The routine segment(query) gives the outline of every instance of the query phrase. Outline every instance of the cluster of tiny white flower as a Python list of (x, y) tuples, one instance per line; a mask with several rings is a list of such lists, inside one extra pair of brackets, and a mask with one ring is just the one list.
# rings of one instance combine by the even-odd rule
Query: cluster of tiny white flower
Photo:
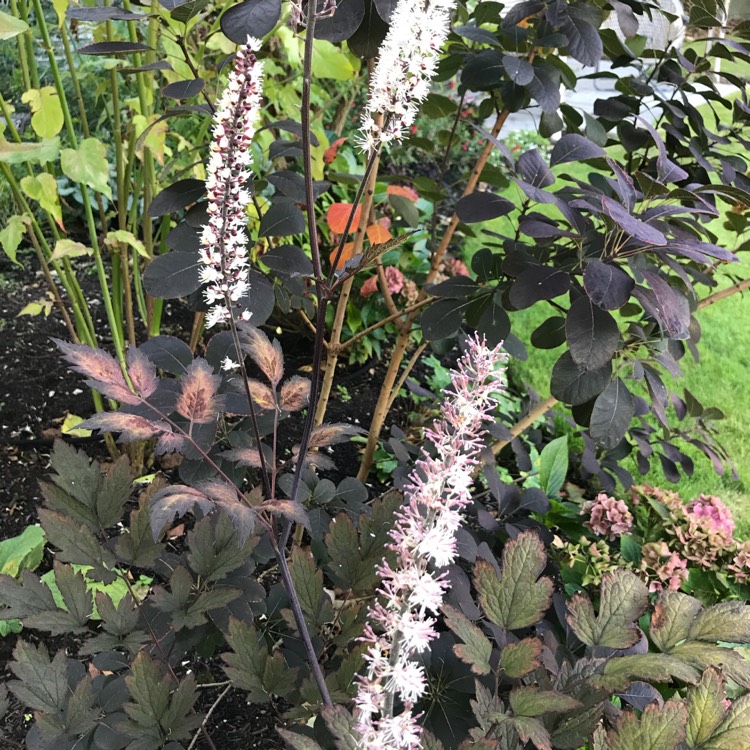
[[(377, 602), (370, 609), (363, 639), (369, 645), (364, 655), (368, 671), (360, 678), (355, 702), (359, 747), (363, 750), (417, 750), (420, 745), (420, 728), (414, 706), (427, 687), (423, 668), (414, 662), (413, 656), (425, 649), (436, 635), (434, 614), (439, 611), (447, 584), (443, 575), (434, 571), (453, 562), (456, 556), (455, 534), (461, 523), (461, 511), (471, 500), (472, 475), (482, 443), (484, 422), (489, 420), (497, 403), (496, 393), (505, 387), (504, 356), (499, 347), (489, 348), (479, 337), (469, 340), (467, 351), (452, 374), (452, 388), (443, 407), (443, 418), (426, 431), (426, 439), (434, 445), (434, 455), (422, 457), (417, 463), (405, 492), (405, 503), (398, 514), (390, 548), (396, 552), (396, 564), (392, 568), (385, 560), (378, 570), (381, 580)], [(394, 715), (394, 700), (397, 696), (402, 703), (403, 711)]]
[[(450, 30), (450, 21), (456, 4), (455, 0), (398, 0), (390, 19), (390, 29), (380, 49), (378, 61), (373, 74), (368, 104), (362, 116), (360, 144), (365, 152), (372, 153), (378, 146), (400, 140), (416, 118), (419, 104), (429, 93), (430, 82), (435, 73), (440, 51)], [(381, 112), (385, 117), (382, 128), (376, 122), (374, 116)]]
[[(261, 106), (262, 64), (254, 55), (260, 46), (260, 41), (249, 36), (247, 43), (239, 48), (229, 82), (220, 99), (214, 119), (213, 136), (207, 168), (207, 187), (209, 223), (204, 226), (201, 241), (201, 282), (208, 285), (204, 296), (210, 308), (205, 319), (208, 327), (227, 320), (231, 314), (227, 303), (237, 305), (249, 289), (246, 224), (246, 209), (252, 197), (246, 185), (251, 176), (249, 166), (251, 158), (250, 148)], [(246, 310), (237, 316), (248, 321), (251, 314)]]

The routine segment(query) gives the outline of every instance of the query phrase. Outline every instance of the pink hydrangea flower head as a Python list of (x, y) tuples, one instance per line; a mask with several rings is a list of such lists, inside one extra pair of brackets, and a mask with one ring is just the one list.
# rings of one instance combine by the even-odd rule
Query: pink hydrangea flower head
[(651, 592), (659, 591), (666, 587), (673, 590), (679, 590), (689, 575), (687, 560), (680, 557), (678, 553), (670, 550), (665, 541), (646, 543), (642, 548), (641, 570), (646, 574)]
[[(404, 288), (405, 282), (405, 278), (400, 270), (394, 266), (387, 266), (384, 270), (387, 288), (391, 294), (396, 294), (401, 292)], [(373, 275), (365, 281), (360, 289), (360, 296), (365, 297), (372, 296), (378, 289), (378, 279), (377, 275)]]
[(625, 502), (611, 497), (601, 492), (594, 501), (586, 504), (581, 508), (581, 513), (589, 513), (589, 519), (583, 524), (599, 535), (607, 537), (612, 540), (623, 534), (627, 533), (631, 530), (633, 523), (633, 517)]
[[(202, 228), (200, 258), (203, 265), (200, 272), (200, 281), (208, 285), (204, 296), (210, 308), (205, 319), (207, 327), (228, 320), (231, 313), (229, 308), (237, 306), (249, 290), (246, 225), (246, 210), (252, 197), (246, 185), (250, 179), (250, 149), (261, 107), (262, 63), (257, 60), (255, 53), (260, 47), (260, 41), (249, 37), (247, 43), (238, 49), (233, 70), (218, 104), (214, 118), (213, 135), (207, 167), (208, 223)], [(245, 320), (249, 320), (250, 314), (246, 311), (238, 314)]]
[(750, 541), (745, 541), (737, 548), (737, 554), (733, 557), (732, 562), (728, 567), (728, 571), (733, 575), (736, 580), (743, 583), (750, 580)]
[(447, 261), (446, 265), (448, 273), (452, 276), (464, 276), (469, 277), (470, 273), (468, 268), (464, 262), (456, 258), (452, 258)]
[(735, 524), (730, 510), (718, 497), (701, 494), (698, 498), (689, 503), (686, 507), (686, 512), (694, 518), (703, 519), (702, 523), (710, 527), (729, 541), (733, 539), (733, 533), (735, 529)]
[[(413, 707), (426, 690), (427, 684), (423, 668), (412, 658), (426, 649), (437, 635), (435, 615), (441, 606), (447, 583), (439, 569), (453, 562), (457, 554), (455, 534), (461, 523), (461, 511), (471, 500), (472, 477), (482, 443), (485, 422), (489, 420), (497, 402), (497, 395), (504, 387), (504, 369), (499, 365), (506, 360), (499, 347), (489, 348), (480, 338), (469, 339), (466, 352), (453, 372), (440, 419), (425, 434), (435, 451), (418, 459), (405, 490), (404, 504), (397, 514), (389, 547), (397, 555), (394, 566), (384, 561), (378, 569), (381, 580), (376, 603), (370, 607), (364, 634), (366, 671), (359, 679), (355, 707), (358, 747), (362, 750), (417, 750), (420, 746), (420, 727)], [(401, 711), (395, 711), (397, 698)]]

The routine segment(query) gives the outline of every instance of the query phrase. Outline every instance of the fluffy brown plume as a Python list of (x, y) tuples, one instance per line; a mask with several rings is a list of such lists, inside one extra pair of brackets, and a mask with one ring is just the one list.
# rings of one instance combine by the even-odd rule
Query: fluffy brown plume
[(203, 358), (197, 358), (191, 363), (181, 381), (181, 392), (176, 404), (176, 409), (179, 414), (195, 423), (210, 423), (217, 417), (219, 408), (219, 401), (216, 395), (217, 390), (221, 381), (221, 377), (214, 374), (210, 365)]
[(246, 325), (241, 328), (240, 333), (242, 348), (255, 362), (274, 388), (278, 385), (283, 376), (284, 370), (283, 354), (279, 342), (275, 339), (272, 344), (267, 336), (260, 330), (251, 326)]
[(308, 404), (311, 386), (311, 381), (307, 378), (299, 376), (294, 376), (286, 381), (282, 386), (280, 394), (280, 408), (284, 411), (293, 412), (301, 410)]

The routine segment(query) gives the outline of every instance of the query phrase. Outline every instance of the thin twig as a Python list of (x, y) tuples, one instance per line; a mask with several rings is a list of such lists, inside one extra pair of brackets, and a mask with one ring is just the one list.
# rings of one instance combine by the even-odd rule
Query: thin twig
[(211, 716), (223, 699), (232, 688), (231, 682), (225, 688), (217, 698), (208, 710), (198, 730), (188, 746), (187, 750), (193, 750), (201, 733), (202, 733), (211, 746), (215, 748), (214, 744), (207, 733), (206, 725)]
[(698, 302), (697, 309), (701, 310), (737, 293), (750, 289), (750, 279), (745, 279), (731, 286), (716, 292), (703, 299)]
[(427, 347), (429, 343), (428, 341), (423, 341), (417, 348), (405, 368), (398, 381), (392, 390), (387, 409), (390, 410), (400, 391), (420, 357)]
[(354, 335), (341, 344), (338, 351), (341, 352), (348, 348), (362, 338), (366, 336), (373, 331), (378, 329), (399, 318), (410, 314), (432, 303), (435, 298), (431, 297), (427, 297), (385, 318)]

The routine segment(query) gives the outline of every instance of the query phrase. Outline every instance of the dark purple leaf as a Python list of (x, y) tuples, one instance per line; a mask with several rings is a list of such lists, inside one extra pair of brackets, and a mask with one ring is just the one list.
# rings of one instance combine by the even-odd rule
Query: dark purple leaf
[(594, 259), (588, 263), (584, 271), (583, 278), (584, 289), (593, 303), (606, 310), (612, 310), (620, 308), (628, 301), (636, 283), (628, 274), (617, 266)]
[(561, 101), (559, 74), (556, 68), (550, 65), (535, 62), (533, 66), (534, 70), (534, 78), (526, 87), (529, 93), (539, 104), (543, 112), (547, 114), (556, 113), (559, 109)]
[(396, 5), (396, 0), (374, 0), (374, 4), (380, 17), (385, 21), (388, 22)]
[(506, 29), (510, 29), (529, 17), (541, 11), (545, 6), (541, 0), (525, 0), (517, 4), (510, 4), (504, 7), (505, 12), (502, 19), (502, 27)]
[(590, 434), (597, 444), (608, 450), (615, 448), (624, 437), (633, 417), (634, 407), (632, 395), (620, 378), (615, 378), (597, 398), (592, 412), (589, 429)]
[(174, 70), (169, 62), (162, 60), (152, 62), (137, 66), (130, 66), (117, 68), (117, 72), (124, 74), (130, 74), (155, 70)]
[(245, 44), (249, 35), (259, 39), (271, 32), (278, 22), (281, 14), (281, 0), (247, 0), (229, 7), (221, 17), (220, 24), (222, 32), (235, 44)]
[(509, 297), (511, 302), (516, 309), (526, 309), (541, 300), (548, 300), (560, 296), (568, 291), (570, 284), (570, 278), (568, 273), (555, 268), (543, 266), (532, 266), (523, 270), (511, 287)]
[(669, 338), (683, 340), (689, 338), (690, 314), (690, 309), (688, 301), (681, 293), (672, 287), (659, 275), (650, 271), (644, 271), (643, 275), (652, 290), (655, 303), (649, 312), (654, 315), (664, 329)]
[(183, 375), (193, 360), (193, 354), (187, 344), (173, 336), (161, 335), (147, 340), (139, 348), (153, 363), (157, 368), (174, 375)]
[(565, 352), (557, 361), (553, 368), (550, 387), (552, 395), (563, 403), (574, 405), (584, 404), (600, 394), (606, 387), (610, 380), (612, 369), (611, 361), (599, 370), (589, 371), (579, 367), (573, 360), (569, 352)]
[(248, 273), (248, 290), (246, 294), (237, 304), (236, 311), (240, 313), (247, 310), (252, 314), (251, 321), (253, 325), (258, 326), (264, 325), (273, 312), (275, 304), (275, 296), (272, 283), (261, 273), (253, 269)]
[(196, 291), (201, 285), (199, 275), (203, 264), (197, 252), (179, 252), (172, 251), (156, 256), (143, 273), (143, 284), (147, 294), (160, 299), (173, 299), (186, 296)]
[(142, 52), (154, 51), (152, 47), (144, 44), (135, 42), (114, 41), (112, 42), (103, 42), (87, 45), (78, 49), (79, 54), (90, 55), (112, 56)]
[(565, 15), (561, 28), (568, 41), (567, 47), (571, 57), (583, 65), (591, 67), (597, 66), (601, 60), (603, 52), (603, 45), (597, 29), (601, 22), (601, 12), (591, 5), (565, 5)]
[(571, 304), (566, 320), (565, 329), (571, 356), (576, 364), (590, 371), (602, 368), (611, 360), (617, 350), (620, 336), (618, 326), (611, 314), (593, 304), (587, 296), (581, 296)]
[(502, 58), (502, 63), (510, 79), (516, 84), (520, 86), (525, 86), (532, 82), (534, 78), (534, 69), (531, 63), (527, 59), (511, 55), (504, 55)]
[(505, 79), (504, 73), (503, 56), (501, 52), (494, 50), (485, 50), (469, 57), (461, 72), (461, 85), (472, 91), (488, 91), (500, 86)]
[[(335, 43), (343, 42), (353, 36), (365, 18), (365, 0), (338, 0), (335, 11), (330, 17), (318, 19), (315, 26), (315, 38), (322, 39)], [(323, 0), (318, 0), (318, 7), (322, 8)]]
[(539, 152), (535, 147), (523, 153), (519, 158), (517, 164), (517, 170), (525, 182), (536, 187), (543, 188), (551, 186), (555, 181), (555, 177)]
[(510, 201), (491, 192), (485, 191), (476, 191), (458, 200), (455, 209), (456, 213), (462, 222), (471, 223), (485, 221), (506, 215), (515, 209), (514, 205)]
[(307, 227), (304, 215), (291, 199), (281, 199), (275, 199), (271, 206), (262, 217), (259, 232), (260, 237), (273, 237), (286, 236), (303, 233)]
[[(302, 137), (302, 128), (301, 123), (291, 119), (285, 119), (271, 122), (258, 128), (258, 132), (267, 129), (276, 129), (291, 133), (298, 137), (300, 140)], [(319, 141), (316, 135), (310, 130), (310, 135), (311, 145), (315, 147), (319, 146)]]
[(680, 474), (676, 464), (660, 452), (656, 454), (660, 461), (663, 472), (668, 481), (677, 484), (680, 480)]
[(135, 13), (114, 7), (77, 7), (75, 8), (69, 8), (65, 11), (67, 17), (74, 20), (98, 23), (104, 21), (134, 21), (143, 19), (148, 17), (142, 14)]
[(466, 276), (459, 275), (450, 278), (426, 289), (430, 295), (441, 298), (457, 299), (468, 297), (479, 288), (476, 282)]
[[(363, 60), (368, 60), (376, 57), (388, 31), (388, 25), (381, 17), (376, 8), (376, 3), (370, 2), (365, 4), (365, 15), (360, 25), (354, 34), (348, 38), (347, 43), (352, 53)], [(456, 107), (455, 102), (451, 102), (454, 112)]]
[(659, 154), (657, 158), (657, 172), (659, 181), (665, 184), (669, 182), (677, 182), (688, 178), (688, 173), (669, 159), (667, 155), (667, 150), (664, 142), (658, 132), (646, 119), (639, 117), (639, 121), (644, 125), (651, 135), (657, 147)]
[(428, 307), (422, 315), (421, 322), (423, 333), (426, 339), (431, 341), (449, 338), (457, 333), (461, 325), (463, 317), (462, 311), (466, 303), (451, 298), (434, 303)]
[(162, 95), (166, 97), (178, 100), (182, 100), (192, 98), (201, 93), (205, 87), (205, 81), (201, 78), (186, 80), (174, 82), (169, 84), (162, 89)]
[(639, 240), (650, 245), (663, 246), (667, 244), (667, 240), (664, 234), (653, 226), (638, 219), (632, 215), (618, 202), (610, 198), (603, 196), (601, 200), (603, 211), (615, 221), (626, 233)]
[(597, 145), (587, 138), (578, 134), (566, 134), (561, 137), (553, 148), (550, 158), (550, 166), (570, 162), (579, 161), (606, 156), (604, 149)]
[(311, 276), (313, 272), (312, 262), (299, 247), (292, 245), (284, 245), (273, 248), (262, 256), (261, 261), (273, 271), (277, 273), (292, 276)]
[(532, 332), (530, 339), (532, 345), (539, 349), (553, 349), (564, 343), (566, 338), (565, 327), (565, 318), (561, 316), (554, 316), (547, 319)]
[(160, 191), (151, 202), (147, 210), (148, 215), (155, 218), (186, 208), (200, 199), (205, 193), (205, 185), (204, 181), (192, 178), (188, 178), (176, 182)]

